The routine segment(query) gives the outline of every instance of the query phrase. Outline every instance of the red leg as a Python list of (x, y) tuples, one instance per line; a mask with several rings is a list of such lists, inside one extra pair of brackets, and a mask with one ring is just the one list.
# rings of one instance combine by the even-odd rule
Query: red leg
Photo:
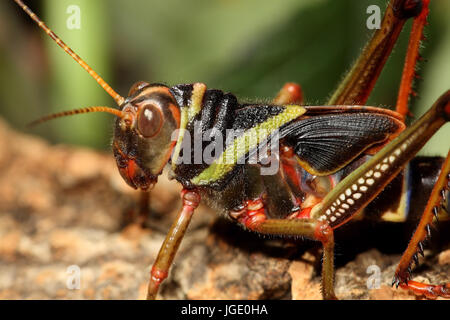
[(424, 295), (428, 298), (435, 299), (438, 297), (450, 298), (450, 283), (440, 285), (424, 284), (414, 281), (409, 280), (413, 261), (417, 263), (419, 254), (423, 254), (423, 241), (429, 236), (430, 226), (433, 221), (433, 216), (437, 216), (445, 201), (444, 197), (446, 190), (449, 190), (450, 174), (450, 150), (442, 167), (440, 175), (432, 191), (426, 207), (418, 226), (407, 247), (397, 268), (392, 284), (412, 291), (418, 295)]
[(302, 105), (303, 103), (303, 93), (300, 85), (299, 85), (295, 83), (286, 83), (283, 87), (279, 92), (276, 97), (273, 101), (274, 104), (278, 105), (297, 104)]
[(198, 192), (194, 190), (183, 189), (181, 195), (183, 203), (182, 209), (175, 220), (170, 229), (154, 263), (151, 270), (150, 279), (148, 287), (147, 300), (155, 300), (160, 284), (168, 275), (169, 270), (179, 246), (187, 229), (195, 209), (198, 207), (201, 198)]
[(407, 284), (401, 284), (400, 287), (406, 289), (413, 291), (415, 294), (424, 296), (428, 299), (436, 299), (437, 297), (441, 297), (445, 298), (450, 299), (450, 282), (442, 285), (436, 285), (426, 284), (415, 281), (408, 280)]
[(408, 107), (408, 103), (410, 94), (415, 94), (412, 90), (412, 82), (414, 77), (416, 76), (415, 69), (416, 64), (419, 58), (419, 53), (420, 43), (423, 38), (423, 29), (427, 22), (429, 0), (422, 0), (422, 9), (420, 13), (414, 20), (412, 27), (406, 56), (398, 96), (396, 107), (396, 111), (405, 117), (410, 114)]

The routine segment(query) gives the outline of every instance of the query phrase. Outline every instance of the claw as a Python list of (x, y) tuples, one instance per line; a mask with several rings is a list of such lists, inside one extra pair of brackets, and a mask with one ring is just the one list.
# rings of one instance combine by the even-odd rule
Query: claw
[(424, 257), (424, 248), (422, 242), (419, 242), (418, 245), (418, 253)]
[(431, 228), (429, 224), (426, 225), (427, 237), (430, 238), (431, 238)]
[(414, 254), (413, 257), (414, 262), (417, 267), (419, 265), (419, 261), (418, 256), (417, 254)]
[(435, 216), (436, 220), (436, 222), (440, 221), (438, 219), (439, 212), (439, 208), (436, 206), (434, 206), (432, 211), (434, 216)]
[(395, 285), (397, 289), (399, 285), (399, 281), (400, 282), (397, 276), (394, 276), (393, 281), (392, 279), (392, 284), (390, 285), (394, 286)]

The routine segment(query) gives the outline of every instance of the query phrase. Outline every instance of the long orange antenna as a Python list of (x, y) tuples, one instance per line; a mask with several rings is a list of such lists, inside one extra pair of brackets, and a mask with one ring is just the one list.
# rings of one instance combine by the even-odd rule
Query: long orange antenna
[(91, 106), (93, 107), (89, 107), (66, 111), (61, 112), (48, 115), (34, 121), (28, 124), (28, 126), (33, 126), (50, 120), (62, 117), (79, 114), (95, 112), (104, 112), (113, 114), (120, 118), (123, 118), (124, 114), (125, 113), (121, 111), (113, 108), (102, 106)]
[(67, 53), (82, 67), (94, 78), (97, 82), (116, 102), (119, 106), (123, 103), (125, 99), (121, 96), (114, 90), (82, 59), (74, 52), (49, 28), (46, 25), (43, 21), (38, 18), (36, 14), (32, 12), (30, 8), (24, 4), (21, 0), (14, 0), (39, 26), (42, 29)]

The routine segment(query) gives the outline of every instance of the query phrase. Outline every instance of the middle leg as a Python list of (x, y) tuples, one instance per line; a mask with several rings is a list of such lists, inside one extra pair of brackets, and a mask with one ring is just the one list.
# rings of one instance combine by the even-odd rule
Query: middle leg
[(334, 292), (334, 233), (328, 222), (309, 218), (277, 219), (267, 219), (264, 205), (261, 199), (251, 201), (247, 201), (248, 206), (237, 212), (230, 212), (230, 216), (237, 220), (241, 224), (250, 230), (261, 234), (285, 236), (298, 237), (303, 237), (321, 242), (323, 246), (322, 275), (322, 295), (324, 299), (337, 299)]

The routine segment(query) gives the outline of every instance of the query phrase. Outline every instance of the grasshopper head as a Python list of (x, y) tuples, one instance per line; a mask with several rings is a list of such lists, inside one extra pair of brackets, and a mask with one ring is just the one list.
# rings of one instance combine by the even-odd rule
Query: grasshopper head
[(117, 119), (115, 123), (113, 143), (113, 152), (121, 175), (130, 186), (144, 190), (151, 188), (157, 181), (158, 177), (169, 160), (175, 141), (171, 140), (173, 132), (180, 127), (180, 111), (168, 87), (163, 85), (138, 82), (130, 89), (129, 95), (121, 106), (123, 116)]

